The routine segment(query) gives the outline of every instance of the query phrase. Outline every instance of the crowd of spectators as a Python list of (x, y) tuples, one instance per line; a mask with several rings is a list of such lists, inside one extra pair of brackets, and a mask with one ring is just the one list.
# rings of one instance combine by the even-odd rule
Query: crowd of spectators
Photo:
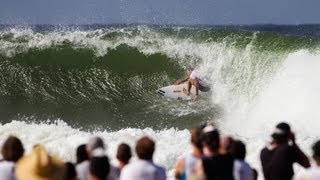
[[(118, 162), (117, 166), (111, 165), (110, 161), (106, 153), (104, 140), (99, 137), (93, 137), (85, 144), (79, 145), (76, 151), (76, 163), (65, 162), (58, 157), (49, 153), (43, 145), (39, 144), (35, 145), (30, 153), (25, 154), (22, 142), (16, 136), (9, 136), (4, 142), (1, 147), (1, 153), (3, 158), (0, 162), (0, 180), (7, 180), (99, 180), (165, 180), (167, 177), (165, 168), (153, 162), (153, 154), (156, 148), (155, 142), (151, 137), (145, 136), (137, 140), (134, 150), (138, 160), (130, 161), (133, 154), (131, 147), (127, 144), (121, 143), (118, 147), (116, 155)], [(192, 129), (190, 141), (191, 145), (190, 151), (178, 157), (173, 178), (180, 180), (258, 180), (258, 172), (245, 160), (246, 154), (246, 146), (241, 140), (235, 139), (229, 136), (221, 135), (218, 128), (208, 122), (207, 124)], [(289, 124), (283, 122), (276, 125), (274, 132), (271, 134), (272, 140), (268, 145), (261, 150), (260, 154), (261, 170), (260, 178), (267, 180), (288, 180), (293, 179), (302, 180), (306, 179), (311, 180), (320, 180), (320, 141), (316, 142), (312, 147), (314, 163), (316, 164), (312, 167), (309, 159), (296, 143), (294, 134), (291, 130)], [(294, 173), (293, 165), (295, 162), (307, 170), (297, 174)]]

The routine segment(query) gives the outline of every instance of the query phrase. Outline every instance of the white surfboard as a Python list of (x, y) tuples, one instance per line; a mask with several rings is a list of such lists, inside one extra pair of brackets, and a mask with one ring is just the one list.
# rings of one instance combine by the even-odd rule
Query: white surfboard
[[(187, 84), (180, 84), (178, 85), (172, 85), (164, 87), (161, 88), (157, 90), (157, 93), (162, 96), (169, 98), (180, 100), (192, 100), (195, 94), (195, 88), (193, 85), (190, 92), (190, 96), (188, 96), (183, 92), (183, 88), (187, 89)], [(200, 94), (200, 91), (199, 92)]]

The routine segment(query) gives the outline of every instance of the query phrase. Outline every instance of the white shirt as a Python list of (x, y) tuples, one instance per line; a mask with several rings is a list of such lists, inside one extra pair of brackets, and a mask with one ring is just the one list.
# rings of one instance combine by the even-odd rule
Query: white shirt
[(199, 72), (197, 70), (193, 70), (189, 76), (190, 79), (194, 80), (198, 80), (200, 85), (204, 87), (207, 87), (207, 83), (205, 82), (205, 78), (201, 76)]
[(314, 166), (310, 168), (309, 168), (303, 173), (299, 174), (296, 178), (293, 179), (298, 180), (320, 180), (320, 167), (318, 166)]
[(120, 180), (165, 180), (166, 178), (165, 168), (159, 166), (155, 164), (151, 161), (143, 160), (138, 160), (136, 161), (131, 163), (124, 167), (120, 175)]
[(87, 160), (80, 163), (81, 164), (76, 165), (76, 170), (77, 176), (79, 180), (88, 180), (89, 174), (89, 160)]
[(14, 170), (15, 166), (15, 163), (11, 161), (1, 161), (0, 164), (0, 179), (3, 180), (15, 180)]
[(185, 171), (184, 169), (187, 178), (188, 180), (188, 178), (191, 174), (195, 174), (196, 168), (197, 163), (202, 159), (199, 157), (194, 156), (192, 153), (188, 153), (186, 154), (182, 157), (184, 161), (184, 163)]
[(243, 160), (237, 159), (235, 159), (234, 162), (233, 171), (234, 179), (237, 180), (253, 180), (253, 171), (251, 167), (250, 167), (248, 163)]

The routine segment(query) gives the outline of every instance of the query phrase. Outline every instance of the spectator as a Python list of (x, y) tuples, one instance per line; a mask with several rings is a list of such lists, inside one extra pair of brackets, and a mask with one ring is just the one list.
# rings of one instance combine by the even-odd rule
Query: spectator
[(42, 145), (35, 145), (30, 155), (24, 156), (17, 162), (16, 169), (16, 175), (17, 179), (22, 180), (34, 180), (38, 179), (55, 180), (63, 180), (65, 176), (65, 164), (57, 157), (49, 155), (46, 150)]
[(78, 146), (76, 153), (76, 163), (79, 164), (89, 159), (88, 154), (86, 148), (86, 144), (81, 144), (83, 145)]
[(317, 141), (312, 147), (313, 154), (313, 158), (315, 161), (315, 165), (312, 167), (306, 170), (307, 171), (299, 175), (296, 179), (299, 180), (319, 180), (320, 178), (320, 141)]
[(110, 167), (109, 160), (107, 156), (104, 151), (106, 151), (102, 148), (97, 148), (93, 150), (91, 154), (91, 158), (89, 167), (90, 177), (89, 175), (89, 180), (106, 180), (107, 177), (110, 171)]
[(23, 156), (24, 150), (23, 146), (21, 142), (17, 137), (13, 136), (9, 136), (2, 146), (1, 153), (3, 157), (3, 160), (0, 161), (0, 176), (2, 180), (13, 180), (15, 179), (14, 170), (16, 162)]
[(229, 154), (223, 154), (223, 155), (219, 153), (220, 145), (220, 135), (217, 129), (210, 125), (203, 129), (203, 135), (202, 140), (204, 148), (203, 150), (204, 154), (205, 157), (197, 164), (197, 171), (196, 173), (199, 179), (204, 177), (208, 180), (216, 180), (220, 179), (227, 180), (233, 180), (233, 159), (231, 155)]
[(74, 163), (68, 162), (65, 163), (66, 170), (66, 174), (64, 179), (67, 180), (77, 180), (77, 176), (75, 168), (76, 167), (72, 164)]
[(235, 140), (231, 145), (230, 149), (230, 153), (233, 157), (234, 158), (233, 175), (235, 180), (253, 180), (254, 178), (253, 170), (252, 169), (249, 164), (245, 161), (246, 152), (246, 148), (244, 143), (238, 140)]
[(178, 179), (188, 179), (194, 174), (195, 174), (196, 169), (196, 165), (198, 161), (202, 159), (203, 154), (202, 150), (201, 133), (202, 130), (199, 128), (193, 128), (191, 131), (191, 139), (192, 151), (186, 154), (179, 158), (176, 166), (175, 173), (175, 178)]
[(129, 145), (125, 143), (123, 143), (118, 146), (116, 157), (117, 158), (119, 163), (117, 167), (112, 167), (111, 174), (113, 175), (109, 178), (115, 180), (120, 178), (120, 175), (122, 170), (129, 162), (132, 156), (132, 154), (131, 149)]
[(135, 149), (139, 160), (136, 161), (131, 163), (124, 167), (122, 171), (120, 176), (120, 180), (138, 180), (136, 179), (143, 180), (162, 180), (166, 179), (165, 169), (155, 164), (152, 160), (153, 155), (155, 148), (155, 144), (153, 140), (152, 140), (148, 137), (143, 137), (137, 141)]
[(92, 157), (92, 153), (94, 149), (100, 148), (105, 149), (105, 146), (103, 140), (99, 137), (92, 137), (86, 145), (86, 149), (89, 159), (90, 160), (85, 160), (78, 164), (77, 163), (76, 169), (77, 175), (79, 179), (80, 180), (88, 180), (89, 176), (89, 171), (90, 161)]
[(233, 139), (232, 137), (226, 135), (222, 135), (221, 137), (220, 135), (220, 146), (219, 153), (222, 154), (226, 154), (230, 153), (231, 144), (232, 144), (234, 140)]
[(310, 167), (310, 163), (306, 155), (303, 153), (295, 142), (295, 136), (290, 127), (287, 123), (282, 122), (277, 125), (275, 130), (272, 136), (273, 140), (269, 146), (262, 149), (260, 156), (264, 176), (266, 180), (287, 180), (292, 179), (294, 174), (293, 169), (293, 163), (297, 162), (298, 163), (305, 168)]

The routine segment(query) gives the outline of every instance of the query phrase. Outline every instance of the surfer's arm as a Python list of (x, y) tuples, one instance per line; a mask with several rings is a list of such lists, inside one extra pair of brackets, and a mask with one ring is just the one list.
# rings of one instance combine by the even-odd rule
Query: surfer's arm
[(189, 77), (188, 75), (187, 77), (180, 79), (175, 82), (176, 85), (178, 85), (187, 81), (188, 81)]

